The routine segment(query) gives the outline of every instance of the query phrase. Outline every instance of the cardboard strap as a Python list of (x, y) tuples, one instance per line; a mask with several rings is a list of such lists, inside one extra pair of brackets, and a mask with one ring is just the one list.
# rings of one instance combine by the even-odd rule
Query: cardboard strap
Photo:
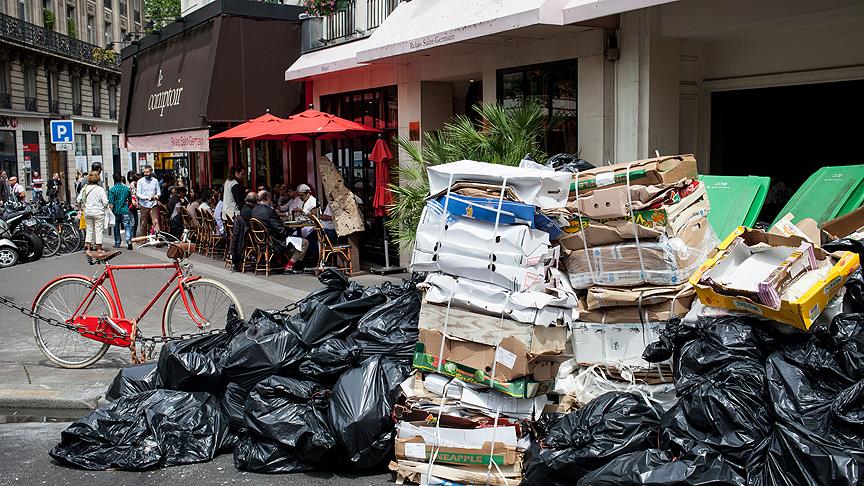
[(579, 183), (578, 185), (579, 170), (577, 169), (575, 174), (576, 182), (576, 205), (577, 211), (576, 211), (579, 222), (580, 234), (582, 238), (585, 257), (592, 283), (598, 285), (591, 261), (590, 254), (590, 248), (586, 238), (587, 228), (584, 224), (581, 212), (579, 208)]
[(626, 184), (626, 190), (628, 202), (628, 207), (627, 209), (630, 214), (631, 222), (633, 226), (633, 230), (640, 267), (640, 276), (643, 282), (647, 283), (646, 278), (646, 274), (642, 252), (641, 246), (638, 234), (639, 233), (637, 224), (635, 218), (635, 214), (633, 208), (630, 179), (630, 170), (633, 163), (632, 161), (627, 164), (625, 172)]

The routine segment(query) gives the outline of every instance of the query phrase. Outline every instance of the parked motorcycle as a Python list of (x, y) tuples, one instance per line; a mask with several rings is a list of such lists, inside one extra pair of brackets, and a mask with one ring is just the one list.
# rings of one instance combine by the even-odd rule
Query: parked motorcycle
[(36, 232), (37, 224), (36, 220), (31, 218), (32, 212), (30, 208), (26, 207), (19, 203), (11, 203), (7, 202), (1, 219), (5, 222), (5, 231), (0, 234), (0, 238), (10, 239), (15, 246), (17, 251), (17, 262), (22, 263), (38, 260), (42, 256), (43, 250), (43, 244), (41, 239)]

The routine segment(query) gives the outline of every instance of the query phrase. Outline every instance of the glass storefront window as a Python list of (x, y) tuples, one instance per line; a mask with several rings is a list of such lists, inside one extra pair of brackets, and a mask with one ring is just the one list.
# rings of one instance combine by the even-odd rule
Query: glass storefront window
[(87, 156), (87, 146), (86, 135), (82, 134), (75, 134), (75, 156)]
[(506, 106), (514, 106), (524, 99), (535, 99), (546, 109), (549, 116), (554, 113), (563, 118), (563, 122), (547, 132), (544, 138), (544, 148), (548, 154), (565, 153), (579, 153), (577, 116), (578, 100), (577, 93), (578, 81), (577, 59), (533, 66), (526, 66), (498, 71), (497, 94), (499, 102)]
[(18, 168), (15, 132), (10, 130), (0, 130), (0, 170), (6, 171), (8, 176), (18, 176)]

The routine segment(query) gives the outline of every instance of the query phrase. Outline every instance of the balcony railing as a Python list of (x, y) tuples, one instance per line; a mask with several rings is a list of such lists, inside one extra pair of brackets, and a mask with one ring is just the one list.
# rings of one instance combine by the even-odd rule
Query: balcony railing
[(73, 115), (81, 116), (82, 114), (82, 104), (80, 103), (73, 103), (72, 105), (72, 109)]
[(48, 101), (49, 113), (58, 114), (60, 113), (60, 104), (59, 100), (50, 100)]
[(118, 56), (112, 62), (94, 60), (93, 53), (97, 46), (70, 37), (41, 27), (4, 14), (0, 14), (0, 39), (39, 49), (43, 49), (60, 56), (88, 63), (102, 66), (108, 69), (118, 70), (117, 62)]
[(324, 34), (323, 39), (328, 42), (347, 37), (353, 34), (355, 30), (355, 11), (356, 9), (355, 0), (349, 0), (346, 8), (329, 15), (324, 18)]
[(12, 106), (11, 101), (11, 94), (9, 93), (0, 93), (0, 107), (8, 109), (11, 109)]
[(367, 20), (366, 25), (367, 31), (378, 27), (384, 20), (396, 7), (399, 3), (400, 0), (366, 0), (366, 16)]
[(38, 111), (38, 103), (36, 98), (34, 97), (25, 97), (25, 109), (28, 111)]

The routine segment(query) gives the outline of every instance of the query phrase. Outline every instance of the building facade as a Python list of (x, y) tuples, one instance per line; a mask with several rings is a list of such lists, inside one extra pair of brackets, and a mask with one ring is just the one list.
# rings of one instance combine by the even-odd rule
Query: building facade
[[(695, 153), (702, 173), (769, 176), (792, 190), (819, 166), (864, 163), (864, 156), (854, 147), (857, 113), (864, 104), (864, 51), (853, 47), (864, 45), (864, 3), (852, 0), (774, 0), (718, 2), (707, 0), (415, 0), (349, 0), (343, 9), (329, 16), (308, 18), (303, 25), (304, 55), (286, 70), (286, 80), (309, 82), (315, 104), (359, 120), (381, 110), (376, 103), (356, 103), (369, 93), (385, 93), (393, 132), (422, 142), (422, 132), (436, 129), (455, 114), (467, 113), (478, 100), (508, 103), (531, 97), (568, 120), (544, 139), (546, 151), (576, 153), (596, 165), (639, 159), (660, 154)], [(349, 157), (341, 165), (346, 171), (356, 162)], [(399, 153), (400, 163), (408, 163), (407, 154)]]
[[(70, 1), (0, 0), (0, 168), (19, 177), (29, 191), (33, 172), (39, 171), (44, 178), (59, 172), (65, 182), (62, 197), (75, 196), (70, 191), (77, 171), (86, 171), (95, 162), (102, 162), (108, 180), (114, 172), (125, 173), (129, 168), (128, 156), (121, 146), (117, 125), (119, 106), (120, 69), (117, 61), (119, 48), (143, 30), (143, 0)], [(55, 119), (74, 119), (75, 142), (73, 151), (58, 151), (50, 141), (49, 121)]]

